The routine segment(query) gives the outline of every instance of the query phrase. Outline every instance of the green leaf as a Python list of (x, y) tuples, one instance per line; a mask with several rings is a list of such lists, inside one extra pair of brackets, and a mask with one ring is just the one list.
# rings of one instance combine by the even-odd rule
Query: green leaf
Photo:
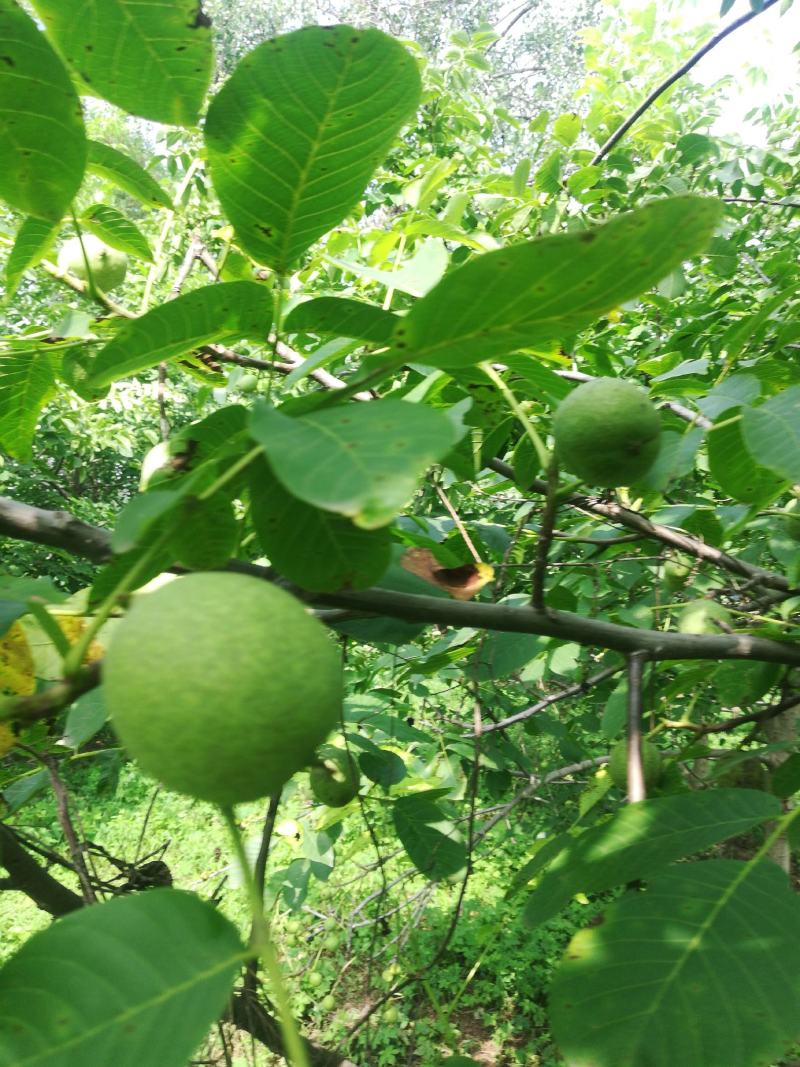
[(250, 433), (263, 448), (276, 476), (292, 494), (309, 504), (350, 517), (359, 526), (369, 530), (387, 524), (407, 502), (424, 472), (454, 446), (457, 432), (444, 414), (423, 406), (396, 400), (381, 401), (322, 410), (302, 417), (290, 418), (262, 403), (254, 408)]
[(246, 338), (262, 342), (266, 340), (271, 323), (272, 311), (271, 293), (256, 282), (240, 281), (202, 287), (153, 309), (143, 316), (125, 323), (112, 341), (99, 351), (88, 385), (96, 389), (121, 378), (128, 377), (210, 342), (229, 343)]
[[(707, 435), (707, 447), (710, 472), (724, 493), (736, 500), (762, 507), (780, 495), (785, 486), (785, 481), (763, 466), (755, 462), (745, 446), (742, 422), (732, 422), (715, 429)], [(722, 418), (723, 423), (734, 414), (729, 409)]]
[(541, 652), (544, 646), (541, 638), (535, 635), (518, 633), (488, 633), (472, 659), (478, 680), (498, 680), (517, 673)]
[(30, 459), (32, 442), (41, 409), (53, 393), (55, 385), (54, 365), (56, 361), (54, 356), (46, 351), (12, 351), (0, 352), (0, 445), (12, 456), (24, 462)]
[(85, 0), (79, 10), (61, 0), (33, 0), (33, 5), (43, 19), (46, 30), (66, 60), (75, 70), (89, 93), (102, 97), (131, 114), (162, 123), (189, 126), (195, 124), (211, 78), (213, 54), (209, 20), (203, 15), (197, 0), (180, 0), (166, 5), (162, 0)]
[[(12, 0), (0, 0), (0, 113), (4, 117), (0, 127), (0, 195), (13, 207), (24, 214), (56, 222), (60, 220), (81, 185), (86, 161), (86, 140), (80, 103), (65, 66), (31, 18)], [(69, 17), (74, 20), (74, 12), (68, 11)]]
[(452, 878), (463, 872), (467, 861), (466, 849), (458, 831), (437, 804), (422, 792), (396, 799), (393, 809), (393, 821), (398, 837), (415, 867), (432, 881)]
[(554, 121), (552, 130), (554, 138), (566, 147), (570, 147), (577, 139), (581, 131), (581, 119), (579, 115), (574, 113), (566, 113), (561, 115)]
[(246, 56), (211, 103), (205, 127), (210, 174), (223, 209), (233, 225), (242, 248), (258, 261), (283, 274), (318, 238), (337, 224), (355, 205), (379, 163), (384, 159), (399, 129), (414, 114), (420, 95), (420, 80), (415, 61), (398, 42), (376, 30), (362, 30), (341, 26), (311, 26), (265, 42)]
[(800, 900), (790, 891), (786, 875), (769, 860), (750, 865), (728, 859), (679, 866), (659, 877), (645, 893), (630, 893), (606, 911), (602, 924), (580, 931), (573, 939), (554, 979), (550, 996), (553, 1035), (569, 1067), (673, 1067), (679, 1064), (707, 1067), (746, 1067), (774, 1063), (797, 1036), (800, 977), (796, 947), (800, 940)]
[(4, 299), (7, 303), (14, 295), (25, 270), (37, 264), (45, 254), (58, 229), (58, 225), (33, 217), (29, 217), (23, 221), (17, 233), (14, 244), (6, 264), (6, 291)]
[(117, 898), (68, 915), (32, 937), (0, 971), (0, 997), (4, 1006), (0, 1023), (0, 1061), (20, 1067), (108, 1067), (141, 1067), (145, 1062), (165, 1067), (183, 1067), (223, 1009), (245, 954), (234, 926), (213, 906), (188, 893), (157, 888), (146, 893)]
[(292, 495), (277, 479), (266, 461), (259, 461), (250, 468), (251, 518), (260, 543), (273, 565), (281, 575), (302, 588), (316, 592), (369, 588), (385, 573), (390, 561), (391, 538), (388, 529), (363, 530), (342, 516), (314, 507)]
[(791, 797), (800, 790), (800, 753), (795, 752), (772, 772), (772, 789), (777, 796), (784, 798)]
[(236, 554), (241, 528), (235, 516), (231, 500), (222, 493), (218, 493), (204, 500), (191, 496), (182, 501), (176, 528), (170, 536), (170, 546), (177, 562), (192, 570), (207, 570), (224, 568), (228, 560)]
[(88, 147), (87, 169), (106, 178), (148, 206), (170, 209), (172, 204), (169, 196), (141, 166), (125, 154), (109, 146), (89, 140)]
[(555, 858), (528, 899), (524, 914), (526, 924), (535, 926), (557, 914), (577, 892), (599, 892), (650, 874), (673, 861), (743, 832), (781, 813), (776, 797), (754, 790), (720, 789), (658, 798), (627, 805), (608, 821), (591, 828), (572, 840)]
[(145, 261), (152, 262), (153, 258), (147, 239), (135, 225), (117, 210), (102, 204), (94, 204), (79, 217), (84, 227), (112, 247)]
[(285, 320), (284, 328), (287, 333), (307, 332), (361, 340), (376, 345), (387, 345), (399, 320), (397, 316), (377, 306), (348, 298), (320, 297), (303, 303), (294, 308)]
[(534, 175), (534, 184), (535, 188), (549, 195), (557, 195), (561, 190), (561, 170), (564, 156), (560, 150), (554, 150), (545, 160)]
[(677, 265), (705, 245), (720, 215), (719, 203), (692, 196), (658, 201), (619, 217), (601, 227), (548, 237), (488, 253), (451, 272), (425, 297), (416, 303), (395, 333), (395, 347), (404, 351), (402, 356), (436, 367), (462, 367), (532, 345), (559, 342), (584, 328), (608, 310), (646, 290)]
[(82, 695), (70, 709), (67, 716), (62, 743), (75, 750), (79, 749), (96, 735), (103, 727), (107, 720), (107, 711), (103, 697), (103, 689), (99, 687)]
[(774, 471), (779, 475), (793, 482), (800, 482), (800, 385), (795, 385), (772, 397), (758, 408), (748, 407), (743, 410), (743, 435), (745, 443), (755, 462)]
[(412, 257), (396, 270), (380, 270), (352, 261), (329, 256), (325, 257), (327, 261), (345, 271), (353, 273), (362, 278), (416, 297), (423, 297), (439, 282), (447, 268), (449, 260), (444, 241), (435, 238), (423, 241)]

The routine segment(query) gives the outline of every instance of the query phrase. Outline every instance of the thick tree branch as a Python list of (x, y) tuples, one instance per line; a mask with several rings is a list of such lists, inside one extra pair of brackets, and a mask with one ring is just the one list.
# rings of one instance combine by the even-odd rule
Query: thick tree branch
[(753, 9), (731, 23), (712, 37), (685, 62), (656, 87), (647, 97), (614, 132), (601, 147), (590, 162), (595, 166), (602, 161), (631, 128), (664, 92), (687, 73), (707, 54), (733, 32), (749, 22), (759, 14), (776, 4), (779, 0), (765, 0), (759, 9)]
[(65, 511), (51, 511), (20, 503), (6, 497), (0, 497), (0, 535), (62, 549), (72, 554), (101, 563), (111, 558), (110, 533), (86, 523)]
[(55, 879), (33, 859), (22, 845), (13, 830), (7, 825), (0, 823), (0, 864), (8, 873), (8, 878), (4, 879), (3, 888), (22, 892), (32, 900), (38, 908), (56, 917), (63, 916), (84, 906), (81, 897)]
[(82, 669), (67, 680), (61, 681), (48, 688), (29, 696), (5, 698), (0, 702), (0, 721), (13, 721), (27, 723), (54, 716), (74, 702), (78, 697), (99, 685), (101, 678), (101, 662), (97, 661)]

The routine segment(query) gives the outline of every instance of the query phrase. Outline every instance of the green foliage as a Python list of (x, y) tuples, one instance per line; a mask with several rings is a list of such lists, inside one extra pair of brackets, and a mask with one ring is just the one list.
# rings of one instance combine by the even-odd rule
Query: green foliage
[[(79, 1058), (87, 1067), (105, 1062), (111, 1046), (119, 1063), (133, 1065), (153, 1057), (156, 1047), (162, 1067), (181, 1067), (222, 1008), (245, 952), (234, 927), (207, 903), (201, 902), (195, 895), (174, 890), (160, 890), (143, 896), (120, 899), (73, 914), (31, 939), (0, 973), (4, 1010), (0, 1028), (0, 1052), (8, 1063), (42, 1062), (65, 1067)], [(168, 1033), (162, 1028), (166, 1011), (172, 1021)], [(29, 989), (36, 987), (35, 1007), (31, 1005)], [(156, 969), (151, 963), (156, 956), (161, 961)]]
[[(796, 105), (786, 98), (752, 110), (763, 148), (719, 131), (720, 92), (681, 78), (608, 150), (600, 148), (643, 98), (705, 39), (657, 4), (636, 12), (607, 4), (595, 27), (546, 3), (529, 6), (506, 34), (485, 0), (387, 7), (376, 0), (207, 4), (213, 27), (195, 4), (90, 0), (84, 19), (51, 0), (35, 2), (42, 26), (0, 0), (8, 55), (0, 67), (0, 101), (7, 115), (0, 242), (8, 251), (0, 375), (0, 506), (4, 575), (0, 579), (0, 680), (20, 743), (1, 762), (4, 953), (19, 947), (0, 980), (34, 990), (17, 1012), (48, 1062), (92, 1061), (95, 1017), (109, 1041), (95, 1057), (140, 1063), (147, 1032), (160, 1062), (234, 1062), (250, 1029), (274, 1058), (281, 984), (267, 958), (269, 1003), (238, 975), (252, 920), (216, 814), (172, 792), (191, 757), (190, 792), (214, 800), (273, 797), (236, 813), (263, 889), (292, 1015), (329, 1056), (369, 1063), (740, 1064), (775, 1062), (789, 1047), (797, 1014), (796, 902), (766, 853), (788, 866), (798, 823), (780, 804), (798, 790), (797, 736), (783, 713), (798, 697), (798, 280), (792, 216), (798, 159)], [(593, 471), (563, 461), (557, 485), (546, 479), (568, 405), (604, 385), (647, 385), (647, 419), (662, 445), (634, 474), (601, 438), (609, 420), (590, 402), (577, 421)], [(601, 763), (621, 733), (631, 696), (620, 650), (648, 646), (643, 726), (666, 760), (655, 799), (626, 807)], [(113, 302), (57, 271), (48, 249), (72, 236), (77, 226), (133, 258)], [(86, 892), (75, 872), (77, 837), (98, 904), (35, 937), (43, 888)], [(152, 725), (141, 762), (166, 783), (156, 791), (118, 745), (105, 716)], [(80, 1026), (82, 1045), (50, 1052), (54, 1028), (37, 1014), (53, 995)], [(342, 780), (296, 774), (335, 725)], [(169, 840), (167, 876), (215, 902), (148, 891)], [(43, 877), (33, 888), (8, 861), (6, 827)], [(71, 698), (98, 673), (78, 668), (87, 644), (106, 655), (105, 684)], [(194, 606), (160, 610), (171, 594), (201, 582), (214, 592)], [(167, 898), (186, 902), (139, 934), (139, 914)], [(102, 990), (60, 979), (75, 962), (108, 979)], [(202, 571), (156, 592), (133, 593), (168, 570)], [(344, 663), (344, 708), (319, 691), (335, 659), (336, 690)], [(121, 1031), (120, 1014), (146, 1004), (149, 1030)], [(212, 31), (227, 81), (209, 93)], [(264, 611), (243, 607), (230, 582), (257, 590)], [(585, 497), (571, 473), (598, 487), (620, 491)], [(22, 98), (8, 57), (29, 74)], [(169, 129), (129, 122), (126, 112), (170, 124)], [(101, 961), (92, 924), (110, 931)], [(102, 97), (81, 109), (72, 87)], [(170, 957), (158, 975), (140, 961), (145, 958)], [(542, 73), (517, 70), (534, 50)], [(79, 830), (66, 825), (62, 785)]]

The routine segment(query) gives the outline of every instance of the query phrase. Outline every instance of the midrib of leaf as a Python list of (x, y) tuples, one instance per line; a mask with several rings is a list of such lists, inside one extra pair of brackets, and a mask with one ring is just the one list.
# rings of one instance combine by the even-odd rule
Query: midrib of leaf
[[(327, 107), (322, 118), (317, 125), (316, 135), (311, 140), (311, 147), (305, 164), (301, 170), (299, 179), (292, 190), (288, 223), (281, 243), (280, 260), (280, 274), (286, 270), (287, 258), (291, 238), (294, 232), (296, 210), (305, 189), (309, 173), (324, 143), (321, 133), (325, 128), (332, 114), (336, 112), (336, 107), (343, 83), (352, 63), (353, 50), (349, 48), (347, 52), (334, 90), (329, 94)], [(311, 81), (311, 73), (307, 69), (305, 52), (301, 50), (304, 65)]]
[[(615, 1017), (606, 1024), (616, 1026), (628, 1019), (638, 1018), (642, 1020), (642, 1025), (656, 1015), (667, 992), (677, 980), (683, 970), (722, 911), (729, 903), (734, 894), (763, 860), (763, 848), (743, 867), (711, 909), (706, 919), (700, 925), (695, 935), (691, 937), (681, 958), (676, 961), (667, 977), (662, 981), (653, 981), (661, 987), (648, 1011), (638, 1013), (625, 1017)], [(752, 988), (757, 989), (755, 981)], [(769, 1000), (765, 1004), (770, 1007)], [(621, 989), (616, 992), (625, 992)], [(638, 983), (638, 988), (643, 983)]]
[(54, 1051), (63, 1052), (81, 1045), (101, 1034), (105, 1031), (133, 1020), (150, 1009), (168, 1001), (222, 972), (236, 963), (243, 963), (251, 957), (252, 953), (242, 950), (218, 962), (213, 966), (201, 971), (195, 971), (191, 978), (177, 985), (172, 985), (164, 992), (131, 1008), (129, 1008), (106, 1020), (101, 1024), (82, 1032), (73, 1038), (57, 1046), (52, 1046), (23, 1060), (18, 1060), (14, 1067), (32, 1067), (53, 1055)]
[[(148, 37), (142, 32), (137, 31), (136, 21), (130, 13), (126, 0), (120, 0), (119, 7), (122, 13), (123, 20), (127, 23), (127, 32), (143, 43), (145, 51), (151, 56), (151, 60), (159, 71), (159, 76), (169, 85), (174, 85), (176, 78), (170, 74), (169, 68), (159, 56), (158, 51), (153, 48)], [(120, 32), (117, 37), (115, 58), (119, 61), (124, 44), (125, 34)], [(93, 13), (97, 13), (97, 4), (91, 1), (86, 5)]]

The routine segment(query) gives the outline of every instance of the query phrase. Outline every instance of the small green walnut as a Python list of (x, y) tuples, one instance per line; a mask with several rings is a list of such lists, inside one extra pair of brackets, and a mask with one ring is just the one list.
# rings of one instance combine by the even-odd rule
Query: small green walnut
[(126, 254), (107, 245), (93, 234), (83, 234), (81, 238), (74, 238), (66, 242), (60, 249), (57, 264), (59, 269), (68, 271), (84, 282), (88, 281), (86, 262), (87, 258), (95, 285), (104, 292), (109, 292), (121, 285), (127, 275), (128, 259)]
[[(642, 745), (642, 763), (645, 785), (648, 789), (658, 784), (663, 771), (662, 758), (660, 752), (656, 746), (646, 740)], [(627, 739), (620, 742), (612, 749), (607, 767), (609, 776), (617, 787), (624, 789), (627, 787), (627, 773), (628, 743)]]
[(318, 801), (330, 807), (342, 807), (349, 803), (358, 793), (360, 785), (360, 776), (356, 765), (349, 753), (332, 745), (326, 745), (319, 751), (319, 763), (311, 767), (309, 774), (309, 781), (312, 792)]
[(598, 378), (581, 384), (562, 401), (556, 410), (553, 422), (556, 457), (561, 466), (588, 484), (609, 488), (629, 485), (646, 474), (658, 456), (660, 445), (660, 416), (643, 389), (630, 381), (613, 378)]

